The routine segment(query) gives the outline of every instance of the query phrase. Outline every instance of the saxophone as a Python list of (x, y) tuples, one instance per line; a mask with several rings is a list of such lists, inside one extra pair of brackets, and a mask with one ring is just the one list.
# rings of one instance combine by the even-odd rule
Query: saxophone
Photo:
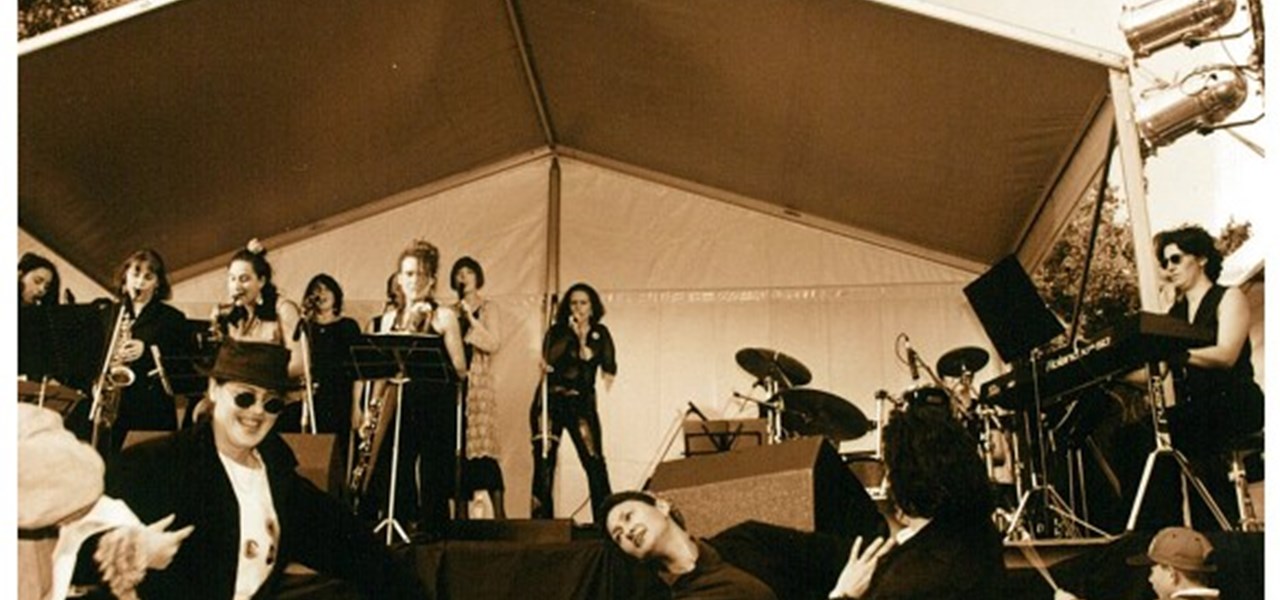
[(359, 501), (364, 495), (368, 485), (382, 437), (381, 433), (385, 426), (383, 422), (384, 398), (388, 397), (386, 386), (379, 386), (375, 394), (374, 381), (365, 381), (362, 402), (365, 406), (361, 423), (356, 432), (358, 440), (356, 447), (356, 454), (347, 483), (347, 490), (354, 506), (358, 508)]
[(108, 345), (103, 367), (92, 388), (93, 403), (90, 418), (93, 427), (91, 444), (97, 448), (101, 429), (110, 429), (118, 416), (120, 400), (123, 389), (132, 385), (136, 379), (136, 373), (125, 363), (122, 353), (132, 339), (131, 331), (133, 323), (132, 306), (131, 299), (127, 298), (122, 302)]
[[(354, 507), (358, 510), (360, 500), (365, 494), (390, 422), (386, 415), (388, 411), (394, 413), (396, 408), (398, 385), (384, 381), (366, 382), (362, 402), (365, 406), (364, 417), (356, 432), (358, 439), (353, 463), (347, 483), (347, 489)], [(436, 307), (432, 301), (418, 301), (395, 313), (384, 313), (377, 329), (379, 333), (401, 332), (420, 333), (428, 329)]]

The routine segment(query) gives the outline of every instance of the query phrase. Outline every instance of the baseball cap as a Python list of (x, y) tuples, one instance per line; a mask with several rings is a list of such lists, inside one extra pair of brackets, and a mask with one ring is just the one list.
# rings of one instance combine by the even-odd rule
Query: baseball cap
[(1165, 565), (1189, 572), (1213, 572), (1218, 569), (1209, 559), (1214, 548), (1204, 535), (1194, 530), (1181, 527), (1168, 527), (1158, 532), (1153, 538), (1145, 555), (1130, 556), (1126, 561), (1129, 565), (1148, 566), (1155, 564)]

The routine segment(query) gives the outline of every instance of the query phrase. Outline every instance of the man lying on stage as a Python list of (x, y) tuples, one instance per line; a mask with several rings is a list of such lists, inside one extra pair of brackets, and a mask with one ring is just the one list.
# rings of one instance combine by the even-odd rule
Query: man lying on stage
[(682, 515), (666, 500), (641, 491), (625, 491), (610, 495), (601, 504), (606, 536), (624, 553), (650, 565), (658, 576), (670, 589), (672, 598), (760, 600), (811, 599), (825, 598), (836, 581), (850, 548), (848, 541), (836, 536), (819, 533), (809, 533), (753, 521), (738, 525), (707, 539), (695, 539), (686, 531)]
[(172, 435), (130, 447), (107, 468), (106, 492), (125, 500), (145, 523), (173, 514), (175, 527), (195, 526), (167, 569), (150, 574), (138, 589), (143, 598), (225, 599), (269, 596), (284, 566), (295, 560), (320, 572), (355, 583), (368, 598), (420, 598), (426, 595), (412, 573), (395, 562), (389, 552), (355, 516), (296, 472), (296, 459), (282, 438), (271, 431), (284, 404), (281, 394), (289, 385), (288, 350), (278, 345), (224, 340), (208, 377), (213, 418)]
[[(1153, 538), (1145, 555), (1132, 556), (1126, 562), (1133, 566), (1150, 566), (1149, 581), (1159, 600), (1188, 599), (1219, 599), (1219, 590), (1210, 587), (1211, 574), (1218, 569), (1211, 559), (1213, 547), (1205, 536), (1194, 530), (1181, 527), (1169, 527), (1162, 530)], [(1055, 591), (1055, 600), (1081, 600), (1069, 592), (1060, 589)]]
[(707, 540), (694, 540), (685, 530), (677, 512), (668, 503), (643, 492), (624, 492), (610, 496), (602, 506), (607, 536), (626, 554), (650, 564), (670, 587), (674, 598), (850, 598), (880, 600), (909, 598), (956, 599), (982, 598), (1000, 592), (1004, 582), (1003, 545), (991, 518), (994, 508), (983, 464), (974, 449), (976, 442), (945, 412), (910, 410), (894, 414), (883, 430), (885, 464), (896, 534), (887, 541), (868, 531), (853, 542), (824, 534), (805, 533), (749, 521)]

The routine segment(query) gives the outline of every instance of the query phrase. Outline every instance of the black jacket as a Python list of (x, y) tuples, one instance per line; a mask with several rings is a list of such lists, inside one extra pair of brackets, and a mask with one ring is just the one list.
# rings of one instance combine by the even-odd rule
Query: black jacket
[(988, 519), (979, 517), (968, 523), (948, 522), (944, 519), (936, 519), (904, 543), (890, 550), (878, 563), (868, 591), (863, 595), (864, 600), (964, 600), (999, 597), (1004, 584), (1003, 546), (999, 534)]
[[(174, 530), (193, 523), (196, 527), (165, 571), (150, 571), (139, 590), (142, 598), (228, 599), (233, 596), (240, 542), (239, 503), (215, 448), (212, 427), (206, 423), (129, 448), (106, 471), (106, 494), (125, 500), (143, 522), (150, 523), (175, 513)], [(397, 564), (387, 549), (376, 540), (369, 529), (339, 502), (321, 491), (295, 471), (296, 459), (284, 440), (273, 432), (257, 447), (266, 467), (274, 507), (280, 522), (281, 537), (274, 572), (255, 598), (269, 597), (285, 565), (298, 561), (316, 571), (355, 583), (370, 598), (420, 598), (425, 595), (412, 572)]]

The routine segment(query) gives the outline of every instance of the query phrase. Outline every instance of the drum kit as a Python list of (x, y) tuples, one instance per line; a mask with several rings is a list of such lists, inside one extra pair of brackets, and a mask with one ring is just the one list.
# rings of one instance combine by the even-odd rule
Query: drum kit
[[(988, 364), (990, 356), (986, 350), (971, 345), (950, 350), (938, 359), (933, 377), (934, 385), (914, 385), (897, 398), (883, 391), (877, 394), (877, 419), (870, 419), (855, 405), (832, 393), (806, 386), (812, 381), (812, 372), (799, 360), (780, 351), (757, 347), (743, 348), (735, 354), (737, 364), (756, 379), (753, 388), (763, 388), (768, 400), (761, 400), (736, 392), (735, 397), (759, 405), (761, 416), (768, 419), (769, 439), (774, 442), (801, 436), (823, 436), (835, 444), (858, 439), (872, 431), (878, 431), (893, 410), (922, 409), (926, 407), (948, 408), (951, 414), (965, 424), (979, 442), (978, 450), (985, 463), (989, 479), (996, 484), (1014, 485), (1016, 481), (1016, 442), (1013, 437), (1013, 410), (980, 401), (974, 376)], [(892, 410), (884, 411), (885, 402), (894, 404)]]

